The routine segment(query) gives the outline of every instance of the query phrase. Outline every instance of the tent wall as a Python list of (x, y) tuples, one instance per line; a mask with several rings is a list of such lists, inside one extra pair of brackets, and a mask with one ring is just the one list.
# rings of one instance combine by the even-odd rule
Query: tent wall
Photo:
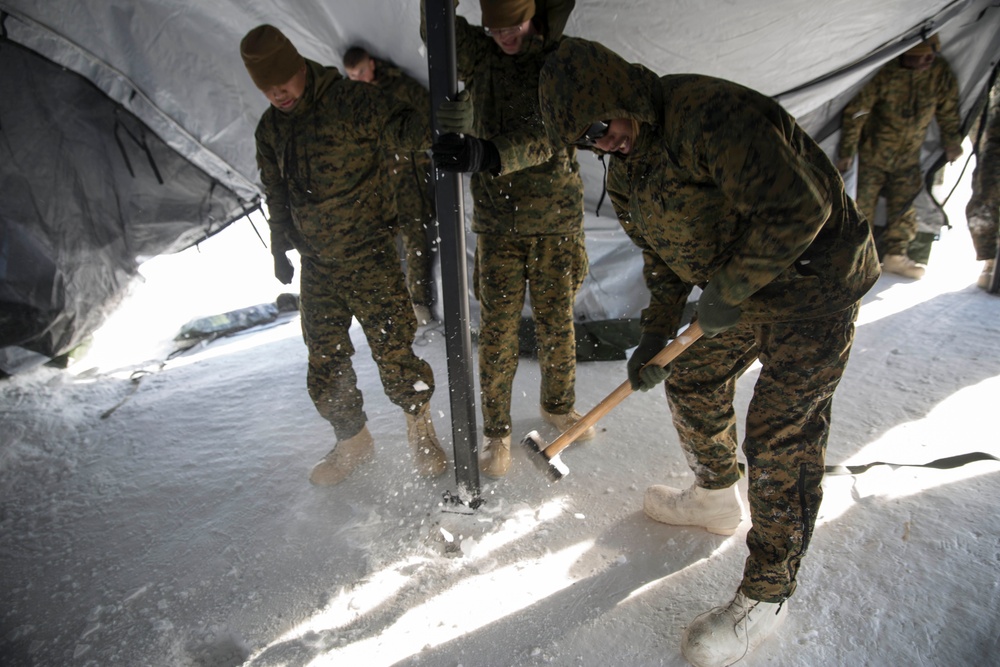
[(131, 280), (142, 257), (178, 251), (219, 230), (244, 205), (232, 193), (170, 149), (138, 119), (123, 110), (87, 80), (18, 45), (0, 41), (0, 258), (0, 347), (17, 346), (51, 357), (67, 352), (104, 320)]

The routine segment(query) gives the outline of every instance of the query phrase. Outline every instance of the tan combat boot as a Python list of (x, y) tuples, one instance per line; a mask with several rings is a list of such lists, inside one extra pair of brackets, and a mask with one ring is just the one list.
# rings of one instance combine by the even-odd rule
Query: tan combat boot
[(781, 625), (787, 614), (787, 600), (780, 603), (771, 603), (754, 600), (739, 592), (727, 607), (714, 609), (699, 616), (693, 620), (683, 633), (681, 644), (682, 655), (695, 667), (725, 667), (739, 661), (756, 648)]
[(485, 475), (492, 478), (500, 478), (505, 476), (509, 469), (511, 461), (510, 447), (512, 438), (508, 435), (501, 437), (493, 437), (485, 436), (479, 462), (480, 471)]
[(410, 444), (414, 451), (414, 458), (415, 468), (421, 476), (434, 477), (446, 472), (448, 466), (448, 460), (437, 438), (431, 417), (429, 403), (425, 403), (416, 414), (405, 413), (407, 422), (407, 436)]
[(977, 286), (982, 289), (988, 289), (994, 268), (994, 260), (985, 260), (982, 272), (977, 281)]
[(710, 490), (695, 485), (683, 491), (660, 485), (651, 486), (646, 490), (644, 498), (644, 512), (652, 519), (670, 525), (703, 527), (711, 533), (728, 536), (734, 533), (742, 520), (742, 508), (736, 484), (722, 490)]
[[(548, 412), (544, 407), (540, 407), (540, 411), (541, 415), (545, 421), (559, 429), (560, 433), (564, 433), (574, 426), (578, 422), (582, 419), (582, 415), (574, 409), (565, 414), (556, 414)], [(576, 441), (584, 441), (589, 440), (595, 437), (596, 431), (594, 427), (590, 426), (581, 434), (576, 439)]]
[(373, 457), (374, 453), (374, 443), (371, 435), (365, 424), (358, 433), (351, 437), (338, 442), (335, 448), (313, 467), (309, 478), (311, 483), (321, 486), (327, 486), (337, 484), (351, 474), (355, 468)]
[(925, 265), (917, 263), (906, 255), (887, 255), (884, 259), (882, 267), (884, 271), (913, 279), (919, 279), (923, 277), (926, 268)]

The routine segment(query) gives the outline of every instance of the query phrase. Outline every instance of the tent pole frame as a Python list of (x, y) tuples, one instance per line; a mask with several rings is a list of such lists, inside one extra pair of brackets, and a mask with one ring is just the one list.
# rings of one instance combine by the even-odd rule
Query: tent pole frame
[[(458, 496), (450, 498), (474, 508), (482, 503), (478, 464), (478, 443), (468, 281), (462, 175), (434, 170), (434, 183), (442, 282), (442, 295), (456, 480), (459, 488)], [(458, 91), (455, 38), (455, 16), (453, 0), (426, 0), (425, 9), (432, 125), (435, 137), (440, 135), (435, 111), (445, 99), (453, 97)]]

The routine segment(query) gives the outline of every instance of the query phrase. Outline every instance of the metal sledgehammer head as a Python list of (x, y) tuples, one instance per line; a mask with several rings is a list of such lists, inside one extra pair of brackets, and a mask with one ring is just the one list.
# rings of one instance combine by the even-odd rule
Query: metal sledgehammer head
[(550, 481), (557, 482), (564, 477), (569, 474), (569, 469), (562, 461), (558, 453), (550, 458), (546, 455), (547, 444), (536, 431), (530, 431), (520, 443), (529, 450), (529, 458), (536, 468), (543, 472)]

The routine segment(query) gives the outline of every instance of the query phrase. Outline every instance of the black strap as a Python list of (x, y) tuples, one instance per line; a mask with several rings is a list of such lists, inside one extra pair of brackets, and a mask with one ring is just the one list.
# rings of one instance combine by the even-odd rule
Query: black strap
[(938, 469), (953, 469), (973, 462), (989, 460), (1000, 461), (996, 456), (982, 452), (973, 452), (939, 459), (923, 464), (875, 462), (862, 465), (842, 466), (843, 465), (826, 466), (825, 470), (827, 474), (836, 475), (863, 473), (875, 466), (884, 465), (895, 467), (922, 467)]
[(603, 153), (599, 155), (599, 160), (603, 168), (604, 173), (602, 181), (602, 190), (595, 212), (596, 217), (600, 217), (599, 212), (607, 191), (607, 187), (606, 183), (607, 179), (607, 166), (604, 155)]
[[(846, 466), (842, 465), (829, 465), (824, 468), (826, 474), (833, 475), (854, 475), (863, 473), (875, 466), (883, 465), (894, 467), (921, 467), (939, 469), (953, 469), (973, 462), (991, 460), (1000, 462), (1000, 458), (983, 452), (973, 452), (939, 459), (930, 462), (921, 464), (909, 463), (873, 462), (867, 464)], [(739, 462), (738, 466), (741, 475), (745, 475), (745, 464)]]

